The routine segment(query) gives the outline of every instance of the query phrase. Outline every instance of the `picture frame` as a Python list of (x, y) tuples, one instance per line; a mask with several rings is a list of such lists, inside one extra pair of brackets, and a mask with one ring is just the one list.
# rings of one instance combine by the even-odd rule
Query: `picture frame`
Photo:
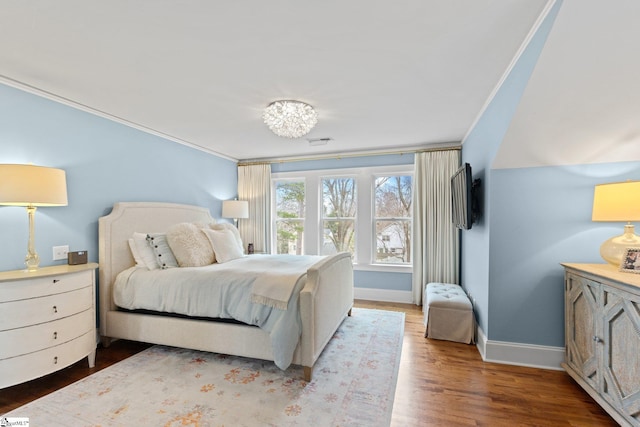
[(620, 267), (620, 271), (640, 274), (640, 248), (626, 248), (622, 258), (622, 261)]

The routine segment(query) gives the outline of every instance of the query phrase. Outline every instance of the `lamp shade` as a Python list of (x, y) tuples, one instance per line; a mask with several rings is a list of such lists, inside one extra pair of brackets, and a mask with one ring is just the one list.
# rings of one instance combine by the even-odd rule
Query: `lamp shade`
[(640, 221), (640, 181), (629, 181), (615, 183), (595, 185), (592, 215), (592, 221), (616, 222), (614, 221), (631, 222)]
[(619, 266), (627, 248), (640, 248), (640, 236), (635, 234), (635, 227), (631, 222), (640, 221), (640, 181), (629, 181), (615, 183), (595, 185), (592, 215), (592, 221), (613, 222), (627, 222), (622, 235), (615, 236), (603, 242), (600, 248), (600, 254), (604, 260), (615, 266)]
[(236, 219), (249, 217), (248, 201), (233, 200), (223, 201), (222, 210), (222, 217), (227, 218), (232, 218)]
[(68, 204), (67, 198), (66, 175), (64, 170), (40, 166), (17, 164), (0, 164), (0, 205), (23, 206), (64, 206)]

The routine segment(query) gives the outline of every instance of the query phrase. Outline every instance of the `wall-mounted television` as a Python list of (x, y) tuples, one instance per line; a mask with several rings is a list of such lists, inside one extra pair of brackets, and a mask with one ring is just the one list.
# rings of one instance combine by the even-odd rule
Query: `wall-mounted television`
[(471, 167), (469, 163), (466, 163), (459, 168), (451, 178), (452, 222), (457, 228), (466, 230), (471, 229), (473, 224), (479, 218), (480, 212), (478, 197), (478, 192), (480, 184), (480, 179), (473, 180)]

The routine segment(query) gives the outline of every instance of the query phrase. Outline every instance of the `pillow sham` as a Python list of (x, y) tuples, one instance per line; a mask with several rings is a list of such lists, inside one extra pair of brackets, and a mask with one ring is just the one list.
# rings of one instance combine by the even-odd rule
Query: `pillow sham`
[(178, 267), (178, 263), (167, 242), (167, 238), (165, 234), (146, 234), (146, 240), (153, 252), (157, 262), (160, 268), (163, 269)]
[(135, 263), (137, 267), (147, 267), (140, 255), (138, 251), (134, 240), (133, 237), (128, 239), (128, 242), (131, 253), (134, 259)]
[(227, 230), (231, 231), (242, 253), (244, 254), (244, 248), (242, 239), (240, 234), (236, 226), (230, 223), (219, 223), (215, 224), (210, 224), (209, 228), (220, 231), (221, 230)]
[(209, 228), (202, 230), (210, 241), (214, 251), (216, 259), (218, 263), (224, 263), (236, 259), (244, 257), (242, 246), (239, 246), (235, 237), (231, 230), (228, 229), (224, 230), (214, 230)]
[(168, 244), (172, 251), (180, 267), (193, 267), (209, 265), (215, 262), (215, 257), (213, 249), (209, 240), (197, 225), (190, 223), (180, 223), (172, 226), (168, 229), (166, 235)]
[(160, 267), (157, 261), (156, 256), (151, 247), (146, 240), (147, 234), (145, 233), (133, 232), (133, 238), (138, 255), (144, 266), (145, 266), (150, 270), (154, 270), (160, 268)]

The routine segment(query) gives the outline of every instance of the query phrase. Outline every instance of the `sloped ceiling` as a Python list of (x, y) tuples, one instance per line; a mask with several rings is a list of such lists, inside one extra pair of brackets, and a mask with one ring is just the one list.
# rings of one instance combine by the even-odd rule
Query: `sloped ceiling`
[[(335, 153), (421, 148), (461, 141), (547, 4), (547, 0), (334, 0), (311, 2), (288, 0), (257, 1), (192, 1), (144, 0), (138, 1), (32, 0), (4, 2), (0, 5), (0, 82), (42, 95), (179, 142), (236, 160), (267, 159)], [(576, 60), (588, 56), (589, 48), (585, 43), (567, 53), (566, 43), (581, 43), (583, 35), (572, 34), (576, 18), (568, 12), (550, 45), (551, 53), (543, 55), (541, 69), (531, 81), (536, 93), (528, 93), (496, 164), (523, 164), (512, 152), (523, 136), (539, 145), (539, 137), (555, 137), (556, 119), (539, 133), (526, 133), (532, 122), (529, 110), (549, 101), (548, 96), (555, 92), (545, 87), (551, 81), (544, 67), (566, 79), (575, 78)], [(312, 104), (319, 113), (319, 124), (304, 138), (290, 140), (274, 136), (261, 121), (263, 107), (277, 99), (298, 99)], [(602, 86), (624, 89), (619, 74), (629, 80), (634, 73), (601, 64), (599, 49), (609, 46), (590, 31), (613, 43), (612, 34), (597, 22), (578, 22), (586, 38), (600, 42), (589, 77), (603, 75)], [(628, 125), (610, 138), (631, 138), (635, 129)], [(333, 138), (326, 146), (310, 146), (305, 138)], [(595, 110), (609, 110), (616, 99), (609, 94)], [(564, 6), (572, 11), (580, 0)], [(606, 69), (614, 68), (621, 73), (606, 74)], [(578, 88), (559, 95), (573, 95)], [(630, 48), (633, 40), (627, 40), (624, 46)], [(623, 22), (630, 24), (631, 14)]]
[(512, 121), (493, 163), (493, 168), (511, 168), (636, 161), (640, 160), (640, 3), (636, 0), (565, 0), (561, 8)]

